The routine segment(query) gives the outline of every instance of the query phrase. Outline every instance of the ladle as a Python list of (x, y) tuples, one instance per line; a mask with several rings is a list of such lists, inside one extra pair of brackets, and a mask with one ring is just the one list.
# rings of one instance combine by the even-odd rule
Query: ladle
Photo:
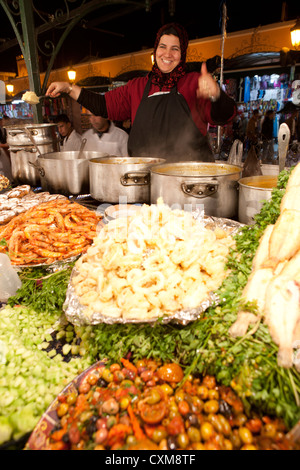
[(36, 149), (39, 155), (39, 156), (43, 156), (42, 155), (32, 135), (29, 129), (25, 127), (25, 131), (28, 137)]
[(278, 135), (278, 145), (279, 167), (279, 173), (284, 169), (285, 165), (287, 152), (290, 138), (290, 130), (287, 124), (286, 123), (282, 123), (279, 128)]
[(83, 151), (84, 148), (87, 141), (87, 139), (85, 138), (83, 139), (82, 140), (79, 151), (77, 157), (77, 159), (80, 159), (82, 155)]

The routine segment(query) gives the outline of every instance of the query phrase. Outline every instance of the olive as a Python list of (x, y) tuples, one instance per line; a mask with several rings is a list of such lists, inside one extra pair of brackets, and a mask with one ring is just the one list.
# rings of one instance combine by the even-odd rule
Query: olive
[(272, 438), (274, 438), (276, 434), (277, 430), (276, 426), (275, 424), (271, 422), (272, 423), (266, 423), (264, 426), (263, 431), (263, 435)]
[(257, 450), (257, 447), (255, 445), (251, 444), (246, 444), (242, 446), (240, 450), (248, 450), (246, 451), (253, 450)]
[(102, 373), (102, 377), (105, 381), (109, 383), (113, 381), (114, 377), (112, 372), (108, 369), (104, 369)]
[(126, 444), (130, 446), (131, 445), (137, 444), (136, 443), (136, 439), (134, 435), (128, 435), (126, 439)]
[(77, 395), (78, 396), (76, 392), (73, 392), (69, 394), (68, 395), (66, 400), (69, 405), (71, 405), (75, 403), (77, 399)]
[(218, 390), (214, 389), (209, 389), (208, 392), (208, 399), (211, 400), (218, 400), (219, 398), (219, 394)]
[(247, 428), (247, 427), (243, 426), (239, 428), (239, 435), (241, 440), (243, 444), (252, 444), (253, 438), (251, 431)]
[(173, 394), (173, 389), (169, 384), (165, 383), (160, 386), (160, 387), (166, 395), (170, 395), (169, 396)]
[(103, 388), (107, 387), (108, 383), (109, 382), (106, 382), (102, 377), (100, 378), (99, 378), (97, 382), (97, 386)]
[(235, 426), (238, 427), (244, 426), (247, 421), (247, 418), (245, 414), (241, 413), (239, 413), (235, 418), (234, 423), (235, 421)]
[(218, 415), (219, 422), (220, 422), (222, 427), (222, 431), (225, 437), (230, 435), (232, 430), (231, 431), (231, 426), (228, 420), (221, 414)]
[(188, 428), (187, 433), (189, 439), (192, 443), (199, 442), (201, 441), (201, 437), (199, 429), (195, 427), (191, 426), (192, 427)]
[(108, 430), (109, 429), (111, 428), (116, 424), (117, 420), (115, 416), (113, 415), (112, 415), (107, 418), (106, 426)]
[(151, 393), (148, 395), (146, 400), (148, 404), (155, 404), (161, 401), (161, 396), (157, 389), (153, 389), (149, 392)]
[(162, 441), (162, 439), (165, 439), (167, 435), (167, 431), (165, 429), (161, 428), (157, 428), (153, 431), (152, 440), (156, 443), (158, 443)]
[(57, 413), (58, 417), (62, 417), (64, 415), (68, 412), (69, 407), (67, 403), (60, 403), (60, 404), (57, 409)]
[(221, 414), (228, 418), (229, 417), (232, 415), (232, 409), (230, 405), (224, 400), (220, 399), (222, 400), (219, 400), (219, 410), (220, 414)]
[(191, 426), (199, 426), (199, 421), (197, 415), (192, 413), (188, 413), (186, 417), (186, 419), (187, 423)]
[(205, 402), (204, 405), (203, 409), (205, 413), (209, 414), (212, 413), (217, 413), (219, 409), (219, 402), (216, 400), (209, 400)]
[(228, 439), (224, 439), (224, 450), (233, 450), (233, 443)]
[(62, 440), (64, 443), (68, 443), (70, 442), (69, 438), (69, 434), (67, 433), (65, 433), (62, 438)]
[(199, 385), (197, 388), (197, 394), (202, 400), (206, 400), (208, 396), (208, 389), (207, 387), (203, 385)]
[(212, 424), (208, 422), (203, 422), (201, 425), (200, 430), (202, 438), (205, 441), (209, 440), (215, 433), (215, 432), (214, 428)]
[(187, 434), (188, 433), (182, 432), (184, 433), (179, 433), (177, 436), (177, 442), (178, 446), (182, 449), (184, 449), (188, 446), (189, 442), (189, 438)]
[(91, 437), (97, 430), (97, 427), (95, 422), (91, 419), (87, 424), (86, 426), (86, 430), (87, 434)]
[(169, 436), (171, 437), (168, 437), (167, 441), (167, 445), (169, 450), (175, 450), (177, 449), (177, 445), (176, 438), (173, 436)]

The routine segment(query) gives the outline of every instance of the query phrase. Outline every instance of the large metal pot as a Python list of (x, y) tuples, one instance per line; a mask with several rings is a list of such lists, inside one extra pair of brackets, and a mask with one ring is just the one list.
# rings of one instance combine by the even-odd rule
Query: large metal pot
[(249, 225), (254, 224), (254, 216), (260, 212), (264, 201), (268, 201), (271, 197), (273, 188), (277, 186), (278, 176), (270, 175), (260, 175), (256, 176), (252, 176), (239, 179), (239, 203), (238, 218), (239, 222)]
[(110, 203), (150, 203), (150, 169), (155, 165), (165, 162), (165, 159), (146, 157), (120, 157), (110, 156), (108, 157), (92, 159), (89, 162), (90, 193), (93, 198), (100, 201)]
[(85, 193), (89, 194), (89, 159), (97, 157), (102, 154), (98, 152), (83, 151), (78, 159), (79, 151), (67, 151), (65, 152), (55, 152), (42, 155), (37, 157), (36, 161), (31, 163), (39, 172), (42, 189), (51, 193), (58, 193), (66, 195), (76, 195)]
[(35, 162), (39, 154), (38, 150), (42, 153), (48, 153), (57, 151), (57, 145), (53, 142), (49, 142), (51, 143), (40, 145), (37, 148), (31, 145), (13, 146), (9, 148), (11, 161), (12, 177), (14, 182), (18, 183), (29, 184), (32, 186), (36, 186), (40, 185), (40, 175), (38, 170), (34, 166), (30, 165), (30, 162)]
[(51, 142), (58, 142), (57, 124), (47, 123), (42, 124), (28, 124), (8, 126), (5, 127), (7, 134), (7, 142), (9, 146), (16, 146), (33, 145), (28, 134), (33, 138), (36, 145), (40, 145), (47, 144)]
[(209, 163), (192, 161), (188, 162), (168, 163), (156, 166), (151, 169), (151, 203), (156, 203), (160, 196), (167, 205), (188, 210), (204, 210), (206, 215), (227, 218), (233, 218), (237, 217), (238, 209), (238, 182), (242, 173), (242, 167), (220, 163)]

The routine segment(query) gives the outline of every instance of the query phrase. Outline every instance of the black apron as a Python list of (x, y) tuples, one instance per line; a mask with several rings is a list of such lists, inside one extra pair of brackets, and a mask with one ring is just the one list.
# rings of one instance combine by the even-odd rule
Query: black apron
[(133, 157), (150, 157), (165, 158), (167, 162), (184, 161), (197, 161), (214, 162), (214, 157), (207, 136), (203, 136), (193, 121), (190, 110), (186, 101), (182, 95), (177, 92), (176, 86), (171, 89), (170, 93), (164, 93), (148, 97), (151, 84), (151, 77), (147, 83), (134, 122), (130, 131), (128, 146), (129, 155)]

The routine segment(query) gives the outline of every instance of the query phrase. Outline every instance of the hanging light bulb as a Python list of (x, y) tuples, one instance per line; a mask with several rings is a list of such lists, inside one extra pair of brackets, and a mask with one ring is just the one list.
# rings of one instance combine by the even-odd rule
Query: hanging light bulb
[(6, 86), (7, 92), (11, 94), (13, 93), (14, 89), (14, 85), (12, 83), (8, 83)]
[(292, 46), (296, 49), (298, 49), (300, 45), (300, 20), (298, 17), (296, 24), (291, 28), (290, 32), (291, 36), (291, 40)]
[(76, 78), (76, 71), (74, 69), (70, 68), (67, 72), (68, 77), (70, 82), (74, 82)]

